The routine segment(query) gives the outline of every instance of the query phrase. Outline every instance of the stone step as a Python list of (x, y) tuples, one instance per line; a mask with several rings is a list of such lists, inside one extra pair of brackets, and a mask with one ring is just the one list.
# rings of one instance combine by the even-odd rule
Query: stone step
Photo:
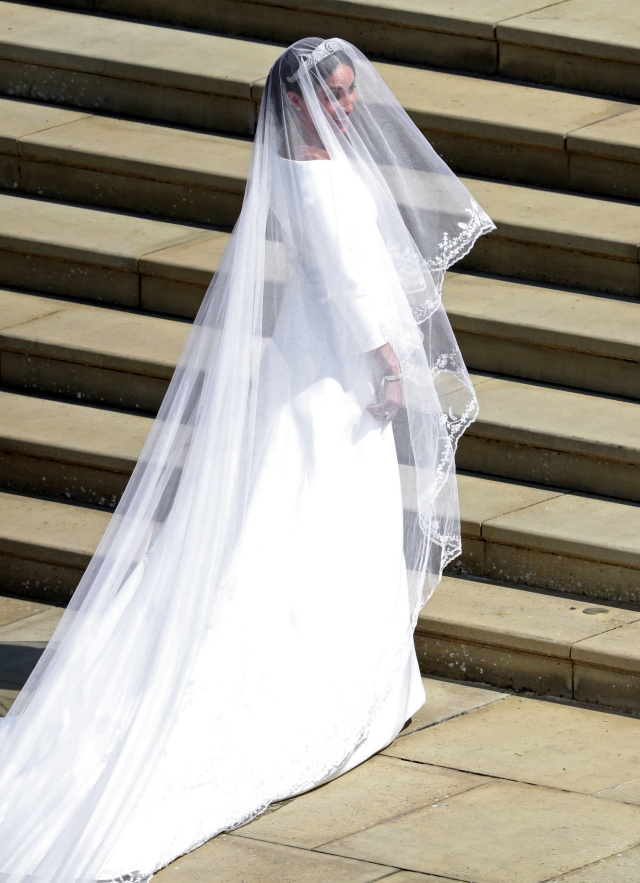
[[(458, 474), (463, 542), (463, 555), (451, 565), (450, 573), (495, 581), (501, 581), (629, 605), (640, 605), (640, 505), (615, 500), (475, 475)], [(405, 491), (405, 508), (413, 508)]]
[(433, 597), (420, 614), (415, 633), (416, 651), (423, 674), (487, 683), (496, 687), (527, 691), (611, 707), (634, 714), (640, 712), (640, 654), (638, 650), (640, 631), (640, 607), (594, 604), (577, 595), (561, 596), (553, 593), (505, 584), (445, 577)]
[[(0, 93), (116, 114), (125, 114), (246, 136), (254, 133), (264, 78), (280, 49), (260, 43), (0, 2), (0, 75)], [(445, 160), (457, 171), (541, 185), (639, 199), (640, 138), (638, 106), (619, 101), (434, 70), (377, 63), (381, 75), (418, 126)], [(31, 165), (40, 159), (32, 141), (40, 132), (48, 145), (46, 130), (80, 120), (80, 115), (70, 111), (51, 122), (51, 109), (22, 109), (19, 101), (12, 107), (5, 99), (0, 107), (3, 141), (13, 160), (5, 159), (7, 182), (20, 178), (18, 152), (23, 158), (25, 179), (36, 174)], [(82, 134), (82, 126), (76, 132), (61, 132), (57, 135)], [(78, 45), (78, 31), (85, 37)]]
[[(445, 576), (430, 602), (419, 615), (414, 641), (423, 674), (488, 684), (497, 687), (595, 704), (633, 713), (640, 711), (639, 693), (640, 661), (636, 643), (640, 625), (640, 609), (620, 606), (594, 606), (578, 596), (563, 598), (548, 592)], [(54, 603), (0, 594), (0, 715), (4, 714), (28, 677), (61, 618), (63, 607)], [(14, 515), (20, 515), (23, 498), (7, 501)]]
[(194, 318), (229, 235), (181, 224), (0, 193), (0, 284), (31, 289), (47, 293)]
[(309, 35), (344, 37), (370, 55), (396, 60), (503, 76), (606, 94), (640, 97), (640, 16), (636, 0), (622, 0), (605, 8), (599, 0), (565, 0), (551, 5), (543, 0), (495, 0), (479, 3), (468, 0), (454, 4), (440, 0), (423, 0), (418, 4), (405, 0), (381, 3), (368, 0), (183, 0), (179, 4), (161, 0), (45, 0), (42, 5), (67, 7), (282, 42), (288, 44)]
[[(640, 500), (640, 405), (634, 402), (520, 381), (503, 377), (476, 375), (474, 381), (480, 404), (480, 416), (461, 439), (457, 460), (461, 469), (606, 495), (622, 499)], [(0, 291), (0, 352), (0, 380), (5, 387), (151, 412), (157, 410), (189, 330), (187, 323), (7, 291)], [(5, 404), (7, 415), (17, 408), (4, 430), (10, 433), (3, 446), (7, 453), (13, 445), (35, 444), (44, 426), (37, 399), (10, 395)], [(58, 414), (56, 402), (45, 402), (50, 421), (88, 426), (88, 448), (93, 450), (93, 424), (108, 421), (110, 412), (79, 408), (79, 417), (71, 418), (68, 404)], [(98, 503), (114, 482), (121, 488), (121, 477), (114, 478), (108, 456), (105, 462), (108, 475), (94, 488), (87, 477), (80, 484), (90, 496), (78, 498)], [(27, 481), (10, 487), (31, 492), (49, 485), (33, 484), (33, 478), (8, 477), (4, 481)], [(75, 495), (65, 475), (62, 488), (59, 475), (52, 483), (50, 493)], [(17, 425), (29, 424), (37, 413), (33, 429), (27, 433), (29, 442), (11, 435)], [(138, 433), (128, 462), (134, 464), (140, 437)], [(21, 447), (12, 456), (32, 455)], [(57, 455), (46, 455), (50, 466)], [(114, 414), (114, 434), (120, 429)], [(109, 496), (118, 495), (119, 490), (109, 490)]]
[[(640, 305), (628, 300), (551, 289), (470, 274), (449, 273), (445, 282), (444, 301), (467, 364), (472, 368), (638, 399), (640, 387)], [(0, 382), (5, 388), (155, 414), (163, 397), (190, 327), (182, 320), (162, 318), (120, 309), (112, 309), (0, 288)], [(170, 248), (159, 254), (183, 259), (200, 245), (198, 239), (192, 246)], [(182, 305), (180, 282), (176, 282), (175, 304)], [(160, 281), (148, 276), (145, 281)]]
[[(36, 137), (56, 139), (55, 133), (78, 125), (76, 144), (64, 135), (61, 145), (38, 148), (40, 159), (32, 164), (37, 173), (30, 186), (37, 194), (54, 199), (95, 202), (107, 207), (162, 214), (208, 224), (233, 224), (240, 208), (249, 157), (249, 142), (128, 121), (92, 116)], [(463, 178), (469, 189), (497, 223), (497, 230), (481, 239), (459, 266), (477, 271), (634, 297), (640, 296), (640, 205), (475, 178)], [(100, 298), (113, 278), (113, 270), (132, 271), (132, 249), (138, 252), (141, 241), (152, 251), (150, 239), (176, 244), (206, 235), (201, 228), (163, 225), (143, 218), (124, 222), (118, 214), (86, 213), (81, 208), (26, 200), (7, 194), (0, 194), (0, 249), (12, 252), (7, 268), (2, 267), (0, 283), (41, 289), (57, 293), (67, 293), (55, 276), (69, 274), (69, 266), (46, 262), (45, 282), (27, 281), (38, 274), (42, 257), (64, 258), (83, 252), (89, 263), (99, 259), (108, 268), (107, 243), (94, 235), (103, 223), (109, 227), (111, 241), (126, 253), (108, 273), (99, 273)], [(81, 246), (65, 247), (65, 229), (58, 226), (63, 217), (75, 226), (90, 224), (80, 237)], [(116, 302), (132, 306), (140, 297), (134, 273), (128, 279), (135, 291), (117, 291)], [(85, 282), (76, 274), (70, 285), (75, 295)], [(133, 243), (123, 234), (129, 224), (134, 231)]]
[(157, 413), (190, 328), (185, 320), (165, 319), (129, 311), (98, 307), (13, 291), (0, 289), (0, 383), (3, 387), (38, 394), (151, 413)]
[(119, 499), (135, 466), (152, 423), (152, 418), (117, 411), (0, 391), (0, 488), (20, 493), (35, 494), (113, 508)]
[(479, 416), (461, 438), (456, 459), (460, 469), (640, 502), (640, 403), (500, 377), (474, 375), (474, 381), (480, 408)]
[(625, 298), (583, 293), (468, 273), (449, 272), (445, 280), (443, 300), (467, 365), (475, 369), (636, 399), (640, 397), (640, 332), (638, 328), (638, 304)]
[[(459, 476), (465, 552), (456, 565), (459, 573), (562, 591), (568, 591), (625, 603), (640, 603), (640, 505), (481, 476)], [(148, 417), (5, 392), (0, 392), (0, 487), (18, 494), (31, 494), (112, 508), (118, 499), (137, 460), (153, 420)], [(411, 511), (410, 476), (403, 465), (406, 508)]]
[(4, 492), (0, 492), (0, 586), (19, 595), (41, 598), (51, 601), (65, 602), (69, 600), (90, 560), (110, 520), (110, 513), (102, 509), (75, 505)]

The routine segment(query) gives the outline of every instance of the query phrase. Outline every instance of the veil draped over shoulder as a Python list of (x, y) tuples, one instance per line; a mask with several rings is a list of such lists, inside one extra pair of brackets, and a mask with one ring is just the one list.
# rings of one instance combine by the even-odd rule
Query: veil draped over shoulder
[[(0, 882), (67, 883), (102, 879), (110, 869), (140, 880), (181, 852), (253, 818), (271, 802), (310, 787), (330, 775), (366, 736), (372, 720), (405, 663), (417, 614), (440, 580), (443, 567), (461, 551), (454, 457), (457, 440), (476, 414), (476, 399), (440, 299), (444, 272), (494, 226), (467, 190), (431, 148), (366, 58), (346, 41), (311, 38), (295, 44), (277, 60), (266, 83), (242, 212), (195, 322), (162, 406), (125, 493), (56, 633), (0, 729)], [(354, 489), (351, 463), (318, 439), (331, 436), (334, 412), (348, 438), (360, 441), (382, 430), (366, 408), (379, 394), (384, 372), (375, 350), (389, 342), (402, 368), (403, 406), (392, 422), (404, 496), (398, 547), (404, 542), (404, 614), (367, 590), (377, 565), (366, 546), (385, 517), (362, 519), (362, 501), (373, 512), (387, 476), (374, 473)], [(110, 857), (132, 829), (144, 841), (132, 820), (146, 793), (153, 810), (170, 821), (172, 842), (141, 852), (135, 867), (113, 867)], [(180, 787), (169, 795), (154, 792), (159, 769), (176, 763), (176, 721), (194, 724), (182, 743)], [(338, 62), (354, 70), (357, 95), (352, 114), (345, 113), (326, 79)], [(316, 158), (308, 158), (309, 137), (290, 93), (304, 99), (318, 143)]]

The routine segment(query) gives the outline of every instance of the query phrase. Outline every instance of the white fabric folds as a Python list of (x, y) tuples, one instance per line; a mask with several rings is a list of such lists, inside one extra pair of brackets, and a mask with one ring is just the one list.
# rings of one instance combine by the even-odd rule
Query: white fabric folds
[[(75, 883), (109, 879), (138, 880), (217, 833), (242, 825), (277, 800), (310, 788), (346, 767), (412, 664), (412, 634), (418, 612), (461, 547), (454, 458), (456, 441), (477, 412), (476, 399), (440, 299), (444, 272), (494, 226), (469, 193), (430, 147), (365, 57), (346, 41), (311, 38), (291, 46), (276, 62), (266, 84), (243, 208), (127, 490), (46, 652), (0, 729), (0, 883)], [(403, 404), (391, 424), (368, 410), (385, 395), (380, 347), (389, 344), (401, 367)]]

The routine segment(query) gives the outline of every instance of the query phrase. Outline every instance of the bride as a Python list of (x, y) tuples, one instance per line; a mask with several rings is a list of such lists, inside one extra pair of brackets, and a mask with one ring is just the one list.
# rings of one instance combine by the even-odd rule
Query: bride
[(0, 882), (5, 883), (148, 879), (158, 868), (216, 835), (246, 823), (271, 804), (336, 777), (390, 743), (425, 699), (411, 638), (417, 615), (461, 545), (453, 456), (457, 439), (476, 414), (476, 399), (440, 300), (444, 272), (494, 225), (425, 141), (363, 54), (341, 39), (299, 41), (280, 56), (267, 79), (242, 213), (183, 351), (173, 381), (119, 507), (50, 645), (0, 729)]

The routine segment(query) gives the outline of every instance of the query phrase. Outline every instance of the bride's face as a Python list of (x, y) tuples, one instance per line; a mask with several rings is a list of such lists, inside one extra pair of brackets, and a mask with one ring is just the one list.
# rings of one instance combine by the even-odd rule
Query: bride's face
[[(343, 63), (325, 80), (326, 89), (319, 85), (315, 89), (319, 101), (327, 113), (334, 121), (339, 130), (345, 131), (348, 125), (348, 118), (353, 111), (357, 97), (355, 85), (355, 74), (351, 67)], [(295, 108), (300, 114), (302, 121), (311, 131), (315, 132), (315, 127), (306, 103), (302, 97), (296, 93), (290, 91), (287, 96)], [(338, 105), (347, 120), (339, 119)]]

